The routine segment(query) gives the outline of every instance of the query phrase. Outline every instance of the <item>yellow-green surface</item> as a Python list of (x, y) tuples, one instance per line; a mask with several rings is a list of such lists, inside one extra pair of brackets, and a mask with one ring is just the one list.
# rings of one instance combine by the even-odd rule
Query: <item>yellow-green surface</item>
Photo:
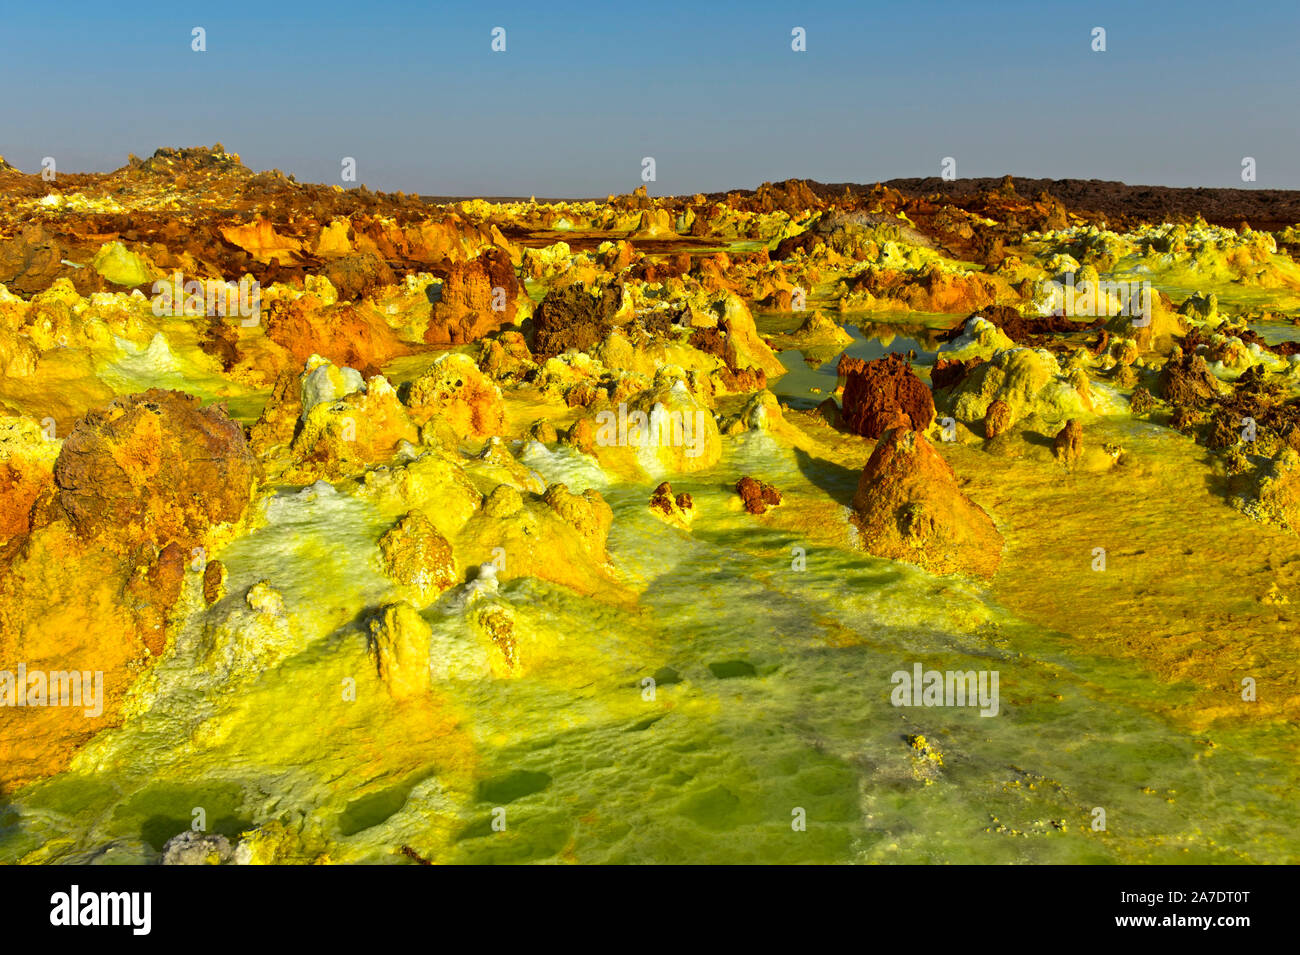
[[(368, 503), (321, 489), (273, 498), (266, 525), (221, 552), (234, 594), (265, 578), (283, 594), (292, 624), (284, 660), (263, 670), (226, 675), (204, 661), (198, 613), (164, 661), (137, 688), (139, 706), (121, 729), (105, 733), (63, 775), (17, 793), (7, 811), (0, 858), (11, 861), (146, 861), (203, 806), (212, 830), (233, 836), (256, 827), (284, 839), (283, 859), (404, 863), (401, 845), (436, 861), (735, 862), (1296, 861), (1295, 728), (1234, 718), (1195, 731), (1177, 718), (1180, 705), (1203, 699), (1204, 688), (1167, 680), (1079, 634), (1062, 633), (1011, 615), (990, 592), (853, 552), (835, 512), (853, 491), (856, 473), (783, 448), (761, 432), (734, 437), (719, 468), (673, 484), (694, 497), (699, 515), (689, 536), (648, 514), (645, 486), (602, 486), (617, 514), (609, 548), (624, 580), (641, 593), (638, 608), (618, 608), (527, 579), (501, 588), (523, 631), (548, 635), (562, 647), (551, 666), (515, 680), (441, 683), (427, 702), (396, 704), (374, 675), (362, 623), (391, 587), (378, 570), (375, 541), (392, 520)], [(934, 669), (998, 669), (1002, 711), (990, 719), (971, 709), (903, 709), (890, 705), (890, 673), (919, 663)], [(1045, 563), (1025, 592), (1054, 591), (1066, 612), (1074, 601), (1108, 601), (1115, 615), (1141, 613), (1142, 601), (1120, 570), (1109, 595), (1075, 590), (1088, 572), (1086, 550), (1075, 572)], [(788, 494), (781, 521), (763, 522), (739, 510), (730, 483), (741, 473), (759, 473)], [(1191, 608), (1206, 585), (1202, 558), (1151, 554)], [(1061, 549), (1106, 536), (1095, 515), (1066, 508), (1050, 512)], [(524, 460), (554, 481), (592, 472), (570, 453), (533, 447)], [(445, 600), (424, 613), (438, 635), (464, 637), (466, 622)], [(1039, 463), (1019, 467), (1026, 493), (1050, 494), (1061, 482)], [(921, 765), (906, 739), (921, 734), (942, 754), (942, 767)], [(1244, 544), (1255, 526), (1243, 519), (1228, 531)], [(1107, 832), (1090, 829), (1094, 806), (1106, 809)], [(792, 570), (792, 547), (806, 549), (806, 570)], [(646, 700), (640, 680), (657, 676), (655, 699)], [(807, 811), (807, 831), (790, 827), (796, 808)], [(355, 678), (356, 702), (344, 701), (340, 687)], [(1089, 493), (1121, 494), (1118, 478), (1109, 482)], [(505, 831), (491, 828), (497, 807), (505, 808)]]

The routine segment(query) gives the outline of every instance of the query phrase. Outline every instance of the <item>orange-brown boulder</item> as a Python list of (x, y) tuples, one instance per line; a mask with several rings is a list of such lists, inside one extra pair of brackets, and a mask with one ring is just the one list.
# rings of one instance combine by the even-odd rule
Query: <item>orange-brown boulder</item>
[(900, 355), (891, 353), (880, 359), (870, 361), (842, 356), (836, 370), (845, 381), (842, 403), (843, 417), (848, 428), (854, 433), (870, 438), (878, 438), (888, 429), (899, 427), (921, 430), (928, 428), (934, 418), (935, 410), (931, 391), (912, 371), (907, 361)]
[(321, 270), (335, 288), (340, 300), (353, 301), (375, 293), (397, 281), (396, 274), (386, 261), (374, 252), (354, 252), (327, 260)]
[(301, 396), (301, 373), (287, 368), (278, 374), (269, 397), (258, 419), (250, 429), (250, 444), (256, 454), (263, 454), (278, 446), (288, 447), (293, 442), (303, 411)]
[(88, 413), (66, 439), (53, 468), (58, 504), (80, 537), (122, 554), (146, 542), (158, 549), (173, 541), (188, 547), (199, 543), (213, 525), (237, 521), (244, 515), (259, 469), (242, 430), (220, 406), (201, 407), (199, 399), (181, 392), (155, 389), (116, 399), (106, 407)]
[(931, 387), (935, 392), (960, 383), (973, 369), (985, 360), (978, 356), (966, 360), (948, 359), (938, 357), (931, 371)]
[(581, 281), (564, 287), (552, 289), (538, 306), (533, 317), (535, 337), (533, 352), (539, 360), (559, 355), (571, 349), (584, 351), (603, 341), (616, 324), (616, 317), (623, 302), (623, 289), (620, 283), (599, 289), (595, 296)]
[(259, 263), (279, 263), (288, 264), (296, 261), (302, 248), (302, 242), (292, 237), (279, 234), (269, 220), (260, 217), (249, 223), (220, 227), (219, 231), (226, 241), (248, 253)]

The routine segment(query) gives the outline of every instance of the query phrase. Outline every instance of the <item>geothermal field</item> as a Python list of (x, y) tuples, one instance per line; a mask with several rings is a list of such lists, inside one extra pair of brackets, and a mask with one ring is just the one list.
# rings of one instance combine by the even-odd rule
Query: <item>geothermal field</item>
[(160, 149), (108, 173), (25, 173), (0, 160), (0, 863), (1275, 863), (1300, 861), (1296, 606), (1300, 598), (1300, 192), (1134, 187), (1094, 180), (934, 179), (831, 185), (795, 179), (727, 193), (650, 197), (644, 189), (593, 200), (434, 197), (303, 183), (277, 170), (256, 173), (222, 146)]

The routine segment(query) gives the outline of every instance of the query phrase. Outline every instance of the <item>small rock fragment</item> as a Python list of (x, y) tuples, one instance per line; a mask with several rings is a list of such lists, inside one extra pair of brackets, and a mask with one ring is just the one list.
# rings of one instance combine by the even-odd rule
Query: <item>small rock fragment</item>
[(692, 497), (687, 493), (674, 495), (671, 486), (668, 482), (663, 482), (653, 492), (649, 505), (652, 512), (676, 526), (688, 528), (695, 515)]
[(205, 601), (208, 605), (212, 605), (222, 598), (226, 592), (227, 570), (221, 561), (215, 559), (208, 562), (204, 570), (203, 581), (203, 592)]
[(782, 497), (779, 491), (771, 484), (746, 476), (737, 483), (736, 488), (741, 497), (747, 512), (757, 515), (764, 514), (769, 506), (779, 506), (782, 502)]
[(1056, 457), (1066, 464), (1071, 464), (1078, 460), (1082, 452), (1082, 427), (1076, 419), (1070, 419), (1056, 436), (1053, 443), (1053, 450)]
[(1006, 432), (1011, 427), (1011, 410), (1008, 404), (1000, 399), (996, 399), (989, 404), (984, 417), (984, 426), (986, 438), (990, 439)]

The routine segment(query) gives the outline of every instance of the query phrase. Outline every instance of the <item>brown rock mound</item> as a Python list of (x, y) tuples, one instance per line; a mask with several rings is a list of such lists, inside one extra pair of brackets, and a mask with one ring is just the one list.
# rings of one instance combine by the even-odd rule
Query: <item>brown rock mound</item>
[(276, 445), (289, 446), (293, 440), (303, 411), (301, 397), (301, 373), (293, 370), (283, 370), (276, 378), (270, 396), (259, 417), (250, 430), (250, 443), (256, 454), (264, 454)]
[(851, 432), (870, 438), (878, 438), (888, 429), (898, 427), (923, 430), (932, 423), (935, 412), (933, 398), (929, 388), (913, 373), (906, 360), (898, 354), (890, 354), (880, 359), (869, 361), (843, 356), (837, 367), (838, 374), (845, 379), (842, 407), (845, 423)]
[(205, 602), (209, 605), (214, 604), (225, 595), (228, 575), (225, 566), (221, 561), (215, 559), (208, 562), (203, 573), (203, 591)]
[(1062, 315), (1030, 316), (1022, 315), (1016, 307), (1003, 305), (991, 305), (974, 313), (940, 337), (941, 341), (951, 340), (959, 336), (971, 318), (981, 317), (993, 324), (1017, 344), (1037, 346), (1046, 342), (1056, 335), (1101, 329), (1107, 319), (1098, 318), (1090, 322), (1068, 318)]
[(737, 339), (719, 327), (700, 327), (693, 331), (688, 342), (692, 347), (721, 359), (726, 367), (718, 375), (718, 379), (729, 392), (741, 393), (763, 389), (767, 384), (767, 372), (761, 367), (741, 367), (741, 358), (738, 352)]
[(433, 316), (425, 335), (426, 343), (444, 345), (472, 342), (514, 320), (522, 291), (508, 253), (502, 249), (493, 247), (472, 260), (452, 264), (443, 282), (441, 300), (433, 307)]
[(343, 301), (354, 301), (377, 292), (386, 286), (394, 284), (397, 280), (394, 270), (375, 252), (355, 252), (328, 259), (320, 268), (322, 272), (336, 289), (339, 299)]
[(13, 537), (24, 535), (30, 530), (30, 514), (38, 498), (51, 485), (50, 472), (36, 463), (15, 456), (7, 461), (0, 461), (0, 544)]
[(242, 358), (239, 348), (238, 333), (234, 326), (218, 316), (212, 316), (199, 340), (199, 346), (206, 353), (216, 358), (221, 364), (223, 372), (229, 372)]
[(1158, 387), (1162, 396), (1173, 405), (1195, 407), (1214, 400), (1221, 394), (1218, 383), (1209, 370), (1204, 357), (1189, 350), (1176, 349), (1160, 371)]
[(1138, 387), (1132, 393), (1130, 400), (1130, 408), (1132, 413), (1136, 415), (1141, 415), (1149, 413), (1155, 406), (1154, 398), (1146, 388)]
[[(774, 261), (783, 261), (792, 257), (800, 250), (810, 255), (816, 247), (824, 241), (823, 237), (811, 231), (807, 231), (781, 240), (772, 255)], [(787, 294), (785, 310), (789, 307)]]
[(674, 494), (671, 485), (667, 482), (662, 482), (655, 489), (649, 502), (649, 508), (654, 513), (677, 526), (688, 527), (694, 516), (694, 506), (692, 496), (688, 493)]
[(622, 286), (617, 284), (604, 288), (595, 296), (580, 282), (561, 288), (552, 290), (538, 306), (533, 317), (535, 339), (533, 351), (539, 361), (564, 353), (571, 348), (579, 350), (589, 349), (604, 339), (615, 325), (615, 317), (622, 303)]
[(864, 468), (852, 504), (862, 547), (877, 556), (914, 563), (935, 574), (968, 573), (987, 578), (995, 573), (1001, 560), (1002, 538), (989, 515), (960, 491), (954, 471), (921, 433), (898, 427), (884, 434)]
[(800, 179), (791, 179), (774, 183), (764, 181), (750, 197), (736, 192), (728, 196), (733, 207), (755, 212), (768, 213), (783, 211), (793, 216), (798, 215), (808, 210), (820, 210), (823, 206), (823, 202), (813, 190), (809, 181)]
[(56, 239), (38, 223), (30, 223), (24, 226), (20, 235), (6, 241), (0, 241), (0, 282), (8, 286), (10, 291), (25, 295), (32, 295), (45, 290), (61, 275), (66, 275), (74, 270), (61, 263), (68, 253)]

